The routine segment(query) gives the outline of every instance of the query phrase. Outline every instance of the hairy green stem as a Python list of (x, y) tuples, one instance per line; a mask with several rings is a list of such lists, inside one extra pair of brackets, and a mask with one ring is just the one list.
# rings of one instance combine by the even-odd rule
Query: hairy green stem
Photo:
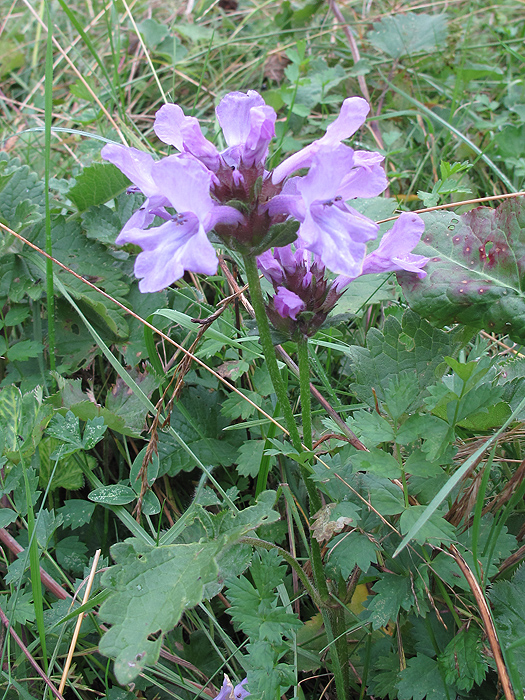
[(308, 337), (302, 337), (298, 342), (298, 357), (299, 371), (301, 408), (303, 431), (303, 441), (308, 450), (312, 450), (313, 445), (312, 438), (312, 416), (311, 403), (310, 380), (310, 371), (308, 351)]
[[(257, 546), (276, 549), (296, 572), (312, 599), (321, 609), (328, 639), (333, 646), (332, 661), (337, 693), (341, 700), (347, 700), (348, 690), (347, 655), (342, 649), (347, 645), (344, 636), (341, 641), (336, 640), (337, 635), (336, 631), (340, 626), (340, 612), (329, 609), (334, 602), (327, 585), (319, 543), (313, 537), (311, 541), (311, 564), (316, 591), (297, 562), (289, 553), (273, 544), (251, 538), (243, 538), (241, 541)], [(245, 255), (244, 260), (246, 277), (249, 285), (251, 300), (258, 326), (260, 340), (270, 376), (278, 401), (281, 406), (291, 441), (297, 451), (302, 453), (303, 447), (284, 383), (279, 370), (265, 307), (255, 258)], [(311, 405), (307, 338), (299, 344), (299, 368), (301, 401), (305, 446), (312, 450)], [(301, 464), (301, 472), (309, 497), (311, 514), (316, 513), (321, 507), (321, 500), (315, 486), (309, 478), (309, 470)]]
[[(49, 189), (51, 162), (50, 164), (51, 142), (53, 73), (52, 26), (49, 2), (46, 2), (47, 18), (47, 42), (45, 68), (45, 121), (44, 125), (45, 141), (44, 153), (45, 157), (44, 183), (45, 201), (45, 247), (47, 255), (52, 255), (51, 206)], [(54, 371), (56, 367), (55, 352), (55, 305), (53, 275), (53, 263), (49, 257), (46, 261), (46, 298), (48, 329), (49, 359), (50, 370)]]
[(298, 452), (302, 451), (301, 439), (278, 366), (267, 317), (260, 283), (256, 260), (253, 256), (244, 255), (244, 260), (246, 276), (249, 286), (251, 300), (258, 326), (259, 336), (269, 373), (276, 395), (283, 412), (287, 429), (293, 445)]

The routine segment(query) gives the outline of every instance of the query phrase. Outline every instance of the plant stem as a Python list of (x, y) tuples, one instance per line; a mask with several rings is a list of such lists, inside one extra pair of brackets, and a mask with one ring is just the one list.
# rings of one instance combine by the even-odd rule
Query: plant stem
[(258, 327), (260, 340), (269, 373), (278, 401), (282, 408), (287, 429), (293, 445), (298, 452), (302, 452), (302, 445), (296, 422), (287, 396), (285, 387), (279, 370), (270, 331), (269, 323), (266, 314), (256, 261), (254, 257), (245, 255), (244, 261), (246, 276), (249, 286), (251, 299)]
[(313, 443), (312, 438), (311, 398), (310, 385), (310, 370), (308, 352), (308, 337), (301, 337), (298, 343), (298, 356), (300, 389), (300, 395), (302, 419), (303, 431), (303, 441), (308, 450), (312, 450)]
[[(50, 5), (46, 2), (47, 16), (47, 41), (45, 71), (45, 153), (44, 189), (45, 195), (45, 252), (52, 256), (51, 206), (49, 186), (51, 165), (50, 161), (51, 143), (52, 110), (53, 66), (52, 35), (52, 23), (50, 13)], [(54, 371), (56, 367), (55, 350), (55, 305), (53, 275), (53, 264), (49, 257), (46, 261), (46, 299), (48, 328), (49, 362), (50, 369)]]
[[(285, 550), (279, 551), (283, 557), (295, 570), (315, 602), (320, 605), (329, 642), (333, 643), (332, 650), (332, 662), (338, 697), (342, 700), (348, 698), (347, 665), (344, 659), (343, 646), (346, 646), (346, 639), (335, 642), (334, 625), (339, 629), (339, 613), (328, 608), (334, 603), (327, 586), (319, 543), (312, 537), (311, 544), (311, 562), (314, 581), (317, 591), (313, 590), (300, 566), (296, 569), (289, 554)], [(279, 370), (265, 307), (255, 258), (244, 255), (245, 272), (249, 286), (251, 299), (258, 327), (260, 340), (267, 366), (278, 401), (281, 406), (292, 444), (299, 452), (303, 451), (303, 447), (284, 383)], [(298, 346), (301, 401), (305, 445), (310, 451), (312, 448), (311, 409), (308, 350), (306, 337)], [(309, 497), (311, 515), (321, 509), (321, 500), (305, 466), (301, 465), (301, 472)], [(250, 543), (256, 546), (268, 546), (259, 541)], [(248, 543), (248, 538), (242, 540)]]

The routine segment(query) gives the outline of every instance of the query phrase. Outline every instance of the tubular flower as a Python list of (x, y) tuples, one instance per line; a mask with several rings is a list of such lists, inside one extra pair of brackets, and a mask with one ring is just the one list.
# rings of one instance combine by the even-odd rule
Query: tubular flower
[(427, 274), (423, 269), (429, 259), (411, 252), (419, 241), (424, 229), (424, 222), (417, 214), (403, 213), (391, 229), (384, 234), (378, 248), (364, 257), (360, 272), (351, 276), (340, 275), (331, 282), (325, 277), (325, 269), (319, 256), (313, 255), (304, 247), (304, 243), (300, 238), (292, 245), (267, 251), (256, 260), (263, 275), (273, 284), (275, 294), (268, 300), (267, 313), (274, 326), (294, 339), (300, 336), (311, 336), (319, 329), (347, 287), (359, 275), (404, 270), (415, 273), (421, 278)]
[(223, 684), (219, 693), (213, 700), (243, 700), (251, 694), (243, 687), (247, 680), (246, 678), (239, 684), (234, 687), (227, 675), (225, 673)]
[[(186, 115), (177, 104), (164, 105), (156, 114), (154, 131), (161, 140), (177, 149), (178, 153), (155, 161), (148, 153), (111, 143), (102, 149), (102, 156), (118, 167), (145, 197), (145, 202), (125, 225), (116, 243), (133, 243), (143, 248), (134, 265), (142, 291), (157, 291), (179, 279), (187, 271), (214, 274), (218, 259), (207, 235), (213, 230), (223, 245), (244, 255), (257, 256), (284, 240), (293, 240), (298, 228), (302, 248), (315, 257), (317, 263), (339, 274), (354, 277), (362, 272), (368, 242), (377, 236), (378, 226), (346, 203), (350, 198), (378, 196), (387, 185), (380, 154), (354, 150), (343, 144), (363, 123), (370, 108), (364, 99), (356, 97), (345, 100), (338, 116), (328, 127), (324, 136), (286, 159), (272, 172), (266, 171), (266, 161), (275, 129), (276, 113), (256, 91), (228, 93), (217, 106), (216, 113), (227, 146), (221, 151), (206, 138), (197, 119)], [(282, 287), (275, 302), (284, 313), (300, 314), (300, 305)], [(308, 173), (293, 177), (298, 170), (306, 168)]]

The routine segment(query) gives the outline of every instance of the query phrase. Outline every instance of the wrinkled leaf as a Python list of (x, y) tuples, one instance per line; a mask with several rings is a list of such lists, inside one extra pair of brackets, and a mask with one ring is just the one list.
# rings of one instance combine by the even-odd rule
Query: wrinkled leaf
[[(102, 654), (115, 658), (115, 673), (120, 684), (130, 683), (146, 665), (155, 663), (159, 653), (163, 634), (172, 629), (178, 622), (185, 609), (197, 605), (203, 598), (204, 585), (216, 579), (218, 569), (215, 560), (217, 545), (213, 543), (179, 544), (156, 547), (146, 545), (136, 540), (129, 539), (113, 546), (111, 552), (117, 564), (103, 575), (102, 584), (112, 589), (113, 595), (100, 607), (100, 618), (113, 626), (101, 639), (99, 648)], [(150, 636), (160, 633), (154, 640)]]
[(480, 207), (458, 217), (447, 212), (435, 212), (424, 215), (426, 225), (422, 240), (415, 251), (432, 258), (426, 267), (427, 276), (422, 280), (407, 272), (398, 273), (398, 277), (408, 302), (414, 310), (438, 325), (460, 323), (492, 332), (505, 334), (518, 343), (525, 343), (525, 198), (520, 198), (507, 201), (495, 209)]

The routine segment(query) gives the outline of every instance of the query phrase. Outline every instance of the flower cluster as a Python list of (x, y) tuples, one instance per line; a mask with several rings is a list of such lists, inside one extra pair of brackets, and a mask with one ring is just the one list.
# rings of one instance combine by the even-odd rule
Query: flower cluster
[(423, 233), (424, 223), (420, 217), (412, 213), (402, 213), (391, 230), (385, 233), (377, 249), (364, 257), (359, 272), (351, 276), (339, 275), (330, 283), (325, 274), (325, 268), (320, 257), (311, 253), (300, 238), (292, 245), (267, 251), (258, 257), (257, 264), (262, 273), (273, 285), (275, 293), (267, 305), (267, 313), (273, 325), (293, 338), (297, 336), (311, 336), (318, 330), (349, 284), (360, 275), (403, 270), (415, 273), (421, 278), (427, 274), (423, 269), (429, 258), (411, 253)]
[[(378, 196), (387, 186), (381, 154), (355, 150), (343, 144), (364, 122), (370, 106), (363, 98), (351, 97), (344, 101), (339, 115), (328, 127), (324, 136), (286, 159), (270, 173), (265, 167), (271, 140), (275, 133), (276, 113), (256, 91), (234, 92), (223, 97), (216, 110), (227, 148), (220, 150), (204, 136), (196, 118), (186, 116), (178, 105), (164, 105), (156, 114), (154, 129), (160, 139), (179, 151), (156, 162), (150, 155), (133, 148), (108, 143), (101, 156), (118, 166), (147, 200), (126, 224), (117, 239), (118, 244), (130, 242), (143, 248), (134, 265), (142, 292), (158, 291), (181, 277), (185, 270), (213, 275), (217, 268), (217, 255), (207, 235), (213, 230), (224, 245), (245, 255), (260, 255), (274, 246), (281, 246), (294, 240), (298, 229), (302, 247), (333, 272), (351, 278), (362, 274), (367, 242), (377, 237), (378, 225), (345, 203), (353, 198)], [(304, 176), (293, 176), (302, 169), (309, 169)]]

